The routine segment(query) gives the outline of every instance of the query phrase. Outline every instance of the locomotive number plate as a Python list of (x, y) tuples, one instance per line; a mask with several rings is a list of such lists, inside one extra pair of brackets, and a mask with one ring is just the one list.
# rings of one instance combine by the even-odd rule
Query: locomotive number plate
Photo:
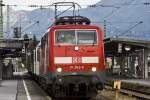
[(75, 70), (84, 70), (84, 66), (70, 66), (70, 69)]

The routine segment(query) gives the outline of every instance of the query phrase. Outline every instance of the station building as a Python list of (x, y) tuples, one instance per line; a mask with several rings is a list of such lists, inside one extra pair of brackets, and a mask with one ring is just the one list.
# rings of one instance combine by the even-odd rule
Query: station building
[(113, 77), (134, 78), (147, 79), (149, 78), (150, 80), (150, 41), (145, 40), (141, 40), (125, 38), (106, 38), (104, 41), (105, 60), (106, 64), (106, 69), (108, 76)]

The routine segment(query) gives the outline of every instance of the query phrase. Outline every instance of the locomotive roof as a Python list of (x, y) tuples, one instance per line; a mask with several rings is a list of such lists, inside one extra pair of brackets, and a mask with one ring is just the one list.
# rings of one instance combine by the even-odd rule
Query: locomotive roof
[(77, 25), (71, 24), (68, 24), (64, 25), (54, 25), (51, 27), (49, 27), (49, 29), (53, 28), (58, 29), (65, 29), (63, 28), (69, 29), (73, 28), (82, 29), (89, 28), (87, 29), (97, 28), (101, 28), (99, 26), (95, 25), (88, 25), (76, 24)]
[(56, 25), (60, 25), (71, 24), (82, 24), (89, 25), (91, 23), (90, 19), (86, 18), (88, 17), (80, 16), (62, 16), (64, 17), (60, 17), (56, 19), (54, 24)]

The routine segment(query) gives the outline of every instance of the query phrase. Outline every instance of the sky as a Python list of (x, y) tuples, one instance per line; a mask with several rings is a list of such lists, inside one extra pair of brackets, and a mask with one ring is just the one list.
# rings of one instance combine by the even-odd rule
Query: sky
[(85, 5), (91, 5), (96, 3), (102, 0), (3, 0), (3, 3), (7, 5), (20, 5), (18, 7), (14, 7), (14, 9), (19, 10), (33, 10), (33, 8), (24, 6), (27, 5), (50, 5), (55, 2), (75, 2), (83, 6), (81, 7), (83, 8), (87, 6)]

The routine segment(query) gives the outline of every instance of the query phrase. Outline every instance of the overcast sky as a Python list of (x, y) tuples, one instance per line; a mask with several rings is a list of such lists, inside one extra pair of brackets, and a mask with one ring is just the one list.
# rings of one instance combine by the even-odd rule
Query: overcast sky
[(4, 5), (5, 4), (14, 5), (21, 5), (19, 7), (15, 7), (16, 10), (20, 10), (24, 9), (27, 10), (31, 10), (31, 8), (23, 6), (24, 5), (49, 5), (55, 2), (64, 2), (62, 1), (69, 2), (75, 2), (81, 4), (79, 5), (83, 5), (85, 6), (81, 6), (84, 7), (86, 6), (84, 5), (89, 5), (94, 4), (102, 0), (3, 0)]

